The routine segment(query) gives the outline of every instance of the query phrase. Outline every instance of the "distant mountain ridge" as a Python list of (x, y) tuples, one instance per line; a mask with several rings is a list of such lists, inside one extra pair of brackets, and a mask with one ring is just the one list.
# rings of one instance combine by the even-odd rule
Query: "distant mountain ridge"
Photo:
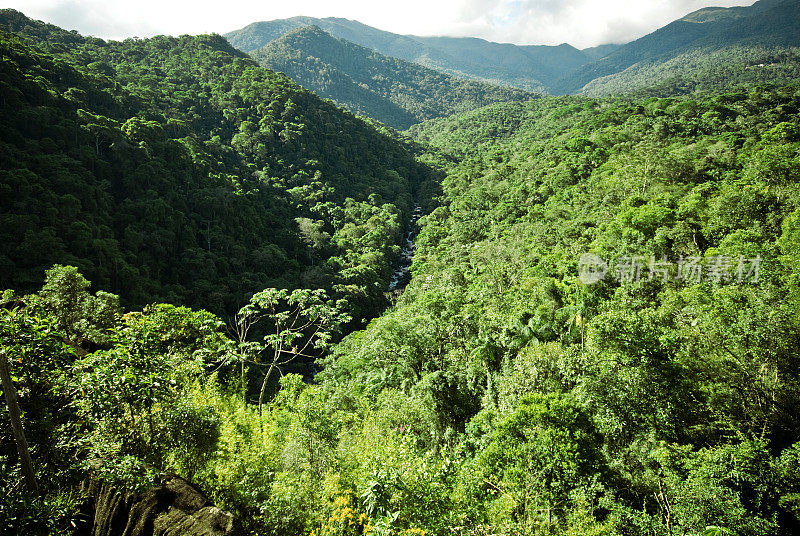
[[(428, 37), (393, 34), (349, 19), (300, 17), (255, 23), (224, 35), (234, 47), (246, 52), (252, 52), (296, 28), (313, 25), (334, 36), (374, 50), (383, 55), (401, 59), (461, 77), (508, 85), (535, 92), (562, 94), (587, 92), (596, 95), (641, 90), (651, 82), (659, 86), (661, 92), (688, 91), (702, 83), (703, 73), (714, 71), (712, 89), (727, 89), (742, 83), (781, 83), (794, 75), (796, 52), (790, 47), (800, 47), (800, 0), (760, 0), (749, 6), (702, 8), (632, 42), (622, 45), (606, 45), (580, 50), (566, 44), (556, 46), (520, 45), (495, 43), (476, 38)], [(789, 57), (790, 66), (756, 74), (746, 71), (752, 66)]]
[(800, 0), (761, 0), (748, 7), (718, 8), (705, 8), (694, 12), (626, 45), (622, 46), (595, 62), (580, 67), (557, 83), (554, 89), (562, 93), (577, 93), (590, 83), (597, 89), (597, 80), (605, 77), (626, 77), (630, 68), (638, 69), (668, 62), (682, 55), (702, 51), (707, 55), (731, 47), (751, 47), (755, 46), (780, 47), (800, 46)]
[(252, 52), (294, 29), (313, 25), (334, 36), (374, 50), (383, 55), (401, 59), (465, 78), (515, 86), (529, 91), (546, 92), (550, 86), (567, 72), (589, 63), (613, 50), (617, 45), (605, 45), (582, 51), (567, 44), (555, 46), (536, 45), (524, 46), (491, 42), (479, 38), (427, 37), (394, 34), (371, 27), (356, 21), (340, 18), (295, 17), (281, 20), (257, 22), (224, 35), (233, 46), (245, 52)]
[(262, 48), (251, 52), (251, 56), (267, 68), (285, 73), (305, 87), (324, 97), (332, 99), (354, 112), (370, 116), (400, 130), (425, 120), (481, 107), (495, 102), (528, 100), (535, 95), (519, 89), (499, 86), (460, 78), (399, 59), (385, 56), (365, 47), (334, 37), (314, 25), (299, 27), (275, 39)]

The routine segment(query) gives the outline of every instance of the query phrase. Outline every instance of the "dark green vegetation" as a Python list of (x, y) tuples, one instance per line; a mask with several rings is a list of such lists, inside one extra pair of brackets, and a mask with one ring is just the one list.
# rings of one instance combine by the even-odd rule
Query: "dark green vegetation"
[[(668, 95), (676, 89), (686, 92), (686, 85), (690, 90), (699, 85), (698, 89), (729, 90), (740, 84), (748, 84), (761, 80), (780, 83), (793, 79), (791, 75), (798, 71), (797, 48), (800, 44), (800, 3), (796, 0), (761, 0), (749, 7), (709, 8), (697, 11), (633, 42), (620, 47), (601, 59), (581, 67), (563, 77), (555, 86), (560, 93), (580, 92), (588, 83), (587, 92), (595, 95), (627, 92), (665, 83), (673, 84), (659, 87), (662, 95)], [(779, 63), (780, 68), (759, 68), (759, 64), (768, 64)]]
[(581, 92), (591, 96), (598, 96), (610, 94), (631, 94), (655, 96), (685, 95), (695, 92), (714, 93), (735, 88), (746, 88), (754, 85), (785, 84), (800, 78), (800, 47), (741, 46), (737, 45), (713, 51), (699, 49), (683, 53), (661, 62), (647, 63), (632, 66), (619, 74), (596, 79), (586, 85)]
[(353, 111), (379, 120), (392, 127), (403, 130), (423, 120), (446, 116), (503, 101), (519, 101), (531, 99), (533, 95), (518, 89), (497, 86), (475, 81), (469, 81), (412, 63), (382, 55), (370, 49), (333, 37), (315, 26), (304, 26), (290, 32), (251, 52), (251, 56), (263, 66), (286, 74), (305, 87), (324, 97), (330, 98)]
[(401, 59), (465, 78), (518, 87), (529, 91), (540, 92), (551, 91), (554, 83), (563, 76), (609, 52), (617, 47), (609, 45), (581, 51), (567, 44), (555, 46), (501, 44), (473, 38), (429, 37), (399, 35), (376, 29), (358, 22), (339, 18), (294, 17), (289, 19), (259, 22), (225, 35), (232, 45), (245, 52), (251, 52), (295, 29), (314, 25), (334, 36), (376, 51), (383, 55)]
[(430, 175), (391, 132), (371, 126), (296, 85), (287, 78), (264, 69), (218, 36), (183, 37), (105, 42), (32, 21), (15, 11), (0, 11), (0, 26), (18, 33), (3, 33), (0, 91), (0, 287), (29, 291), (39, 287), (44, 269), (56, 262), (75, 265), (99, 287), (120, 294), (126, 304), (139, 307), (154, 300), (201, 306), (219, 313), (233, 313), (255, 292), (268, 286), (326, 288), (334, 298), (348, 300), (351, 313), (358, 319), (380, 312), (404, 222), (408, 219), (415, 191)]
[[(358, 129), (380, 166), (397, 157), (415, 178), (385, 170), (386, 186), (408, 185), (396, 195), (408, 205), (413, 191), (425, 205), (410, 284), (392, 309), (336, 342), (354, 314), (360, 290), (336, 282), (385, 259), (404, 209), (376, 203), (374, 194), (342, 201), (337, 189), (369, 190), (374, 180), (350, 153), (334, 153), (326, 166), (353, 165), (353, 175), (321, 176), (299, 189), (286, 174), (313, 145), (288, 153), (280, 136), (251, 151), (265, 131), (257, 114), (218, 140), (192, 142), (237, 189), (258, 154), (285, 155), (269, 165), (278, 201), (268, 206), (258, 197), (249, 207), (277, 213), (308, 256), (283, 282), (269, 278), (228, 318), (167, 303), (121, 308), (117, 296), (91, 291), (77, 268), (57, 265), (25, 296), (7, 290), (0, 301), (0, 357), (9, 363), (40, 493), (27, 490), (9, 419), (0, 413), (0, 530), (10, 534), (70, 533), (80, 524), (78, 484), (87, 472), (131, 489), (145, 489), (174, 472), (192, 481), (220, 507), (234, 513), (252, 535), (432, 535), (790, 536), (800, 531), (800, 83), (661, 98), (560, 97), (494, 105), (412, 127), (416, 161), (388, 131), (376, 130), (229, 50), (215, 37), (101, 43), (16, 18), (40, 44), (5, 35), (4, 96), (22, 104), (29, 120), (12, 123), (18, 136), (3, 146), (20, 164), (0, 185), (32, 168), (46, 147), (70, 155), (71, 141), (23, 130), (39, 112), (77, 118), (71, 131), (97, 170), (125, 170), (125, 159), (102, 164), (124, 142), (154, 161), (159, 145), (154, 138), (85, 136), (118, 132), (98, 119), (86, 125), (60, 87), (84, 88), (83, 102), (98, 98), (93, 114), (145, 107), (141, 120), (158, 123), (160, 106), (200, 133), (207, 112), (222, 133), (231, 113), (262, 113), (268, 126), (275, 116), (263, 93), (242, 97), (263, 77), (289, 93), (314, 133), (318, 115), (340, 128)], [(160, 93), (172, 60), (214, 90), (221, 83), (232, 106), (180, 111), (182, 84)], [(587, 252), (611, 262), (606, 278), (590, 286), (580, 282), (578, 259)], [(330, 230), (307, 204), (319, 194), (329, 213), (352, 218)], [(352, 259), (354, 269), (336, 264), (331, 285), (319, 284), (314, 267), (329, 267), (330, 258)], [(321, 356), (312, 382), (288, 372), (293, 364)], [(333, 129), (319, 158), (339, 149), (352, 132)], [(441, 170), (441, 191), (422, 181), (431, 176), (418, 161)], [(28, 203), (46, 198), (56, 183), (43, 183)], [(641, 272), (619, 272), (625, 258), (641, 263)], [(138, 60), (116, 61), (117, 49), (136, 51)], [(56, 223), (71, 213), (41, 211)], [(81, 271), (98, 270), (95, 263), (77, 260)], [(73, 262), (53, 248), (51, 261)], [(180, 152), (158, 165), (181, 163)], [(88, 216), (103, 212), (80, 203)], [(13, 234), (16, 219), (1, 229)]]

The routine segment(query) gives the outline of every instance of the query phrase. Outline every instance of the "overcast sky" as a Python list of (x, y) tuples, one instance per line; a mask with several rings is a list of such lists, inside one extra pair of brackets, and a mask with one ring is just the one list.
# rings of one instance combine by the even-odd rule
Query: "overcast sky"
[(43, 20), (65, 28), (108, 39), (120, 39), (133, 36), (145, 37), (160, 34), (224, 33), (257, 21), (304, 15), (319, 17), (335, 16), (358, 20), (381, 29), (403, 34), (473, 36), (495, 41), (522, 44), (558, 44), (566, 42), (581, 48), (607, 43), (622, 43), (638, 38), (694, 10), (711, 5), (718, 6), (751, 5), (754, 0), (407, 0), (400, 2), (372, 0), (46, 0), (0, 0), (0, 6), (18, 9), (30, 17)]

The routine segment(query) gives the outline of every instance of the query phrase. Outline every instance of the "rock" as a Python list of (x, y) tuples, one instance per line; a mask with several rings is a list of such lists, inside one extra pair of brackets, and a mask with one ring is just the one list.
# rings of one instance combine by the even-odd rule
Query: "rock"
[(201, 492), (187, 481), (177, 477), (172, 477), (164, 483), (140, 494), (118, 489), (109, 483), (87, 478), (82, 487), (89, 499), (86, 511), (90, 527), (82, 533), (91, 536), (242, 536), (243, 532), (240, 525), (231, 514), (213, 506)]

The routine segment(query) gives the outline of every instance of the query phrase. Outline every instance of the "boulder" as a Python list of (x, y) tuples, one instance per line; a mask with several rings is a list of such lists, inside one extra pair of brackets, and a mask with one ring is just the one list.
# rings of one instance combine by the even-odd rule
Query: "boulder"
[(212, 505), (198, 489), (185, 480), (178, 477), (171, 477), (163, 483), (143, 493), (138, 493), (122, 490), (106, 482), (90, 478), (85, 481), (82, 487), (89, 500), (85, 511), (88, 523), (85, 533), (90, 536), (242, 536), (243, 532), (240, 525), (232, 515)]

